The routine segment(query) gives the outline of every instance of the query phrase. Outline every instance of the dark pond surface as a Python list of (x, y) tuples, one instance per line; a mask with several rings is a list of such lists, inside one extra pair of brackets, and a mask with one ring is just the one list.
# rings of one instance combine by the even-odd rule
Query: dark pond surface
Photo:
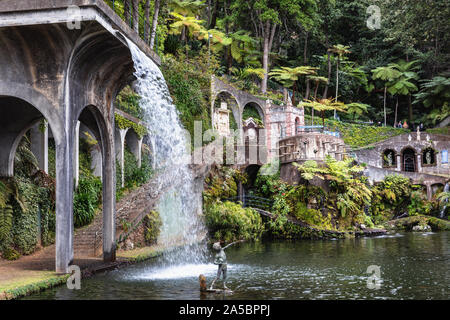
[[(31, 299), (221, 299), (449, 299), (450, 272), (450, 232), (437, 233), (398, 233), (381, 237), (343, 240), (243, 243), (227, 249), (228, 263), (228, 287), (234, 291), (232, 295), (212, 294), (200, 297), (198, 279), (199, 274), (205, 274), (209, 284), (215, 276), (217, 267), (212, 264), (191, 264), (172, 267), (161, 267), (162, 261), (158, 259), (97, 275), (91, 278), (82, 280), (81, 290), (69, 290), (64, 286), (52, 289), (26, 298)], [(380, 266), (381, 280), (377, 282), (373, 272), (367, 273), (368, 266)], [(374, 286), (379, 283), (380, 289), (368, 288), (368, 282)]]

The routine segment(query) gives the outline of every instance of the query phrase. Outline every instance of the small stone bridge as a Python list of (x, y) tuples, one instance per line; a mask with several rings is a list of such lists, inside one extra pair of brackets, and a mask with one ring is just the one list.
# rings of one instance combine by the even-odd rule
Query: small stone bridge
[[(116, 150), (114, 116), (114, 100), (119, 91), (134, 79), (133, 61), (125, 37), (129, 39), (158, 64), (160, 59), (131, 28), (102, 0), (17, 0), (0, 2), (0, 176), (11, 177), (14, 173), (14, 159), (17, 146), (25, 133), (44, 117), (47, 121), (55, 141), (56, 153), (56, 271), (65, 273), (74, 256), (73, 239), (73, 202), (76, 142), (80, 122), (92, 132), (99, 143), (101, 154), (103, 190), (102, 243), (104, 261), (115, 260), (115, 156)], [(67, 9), (74, 5), (80, 8), (75, 18)]]

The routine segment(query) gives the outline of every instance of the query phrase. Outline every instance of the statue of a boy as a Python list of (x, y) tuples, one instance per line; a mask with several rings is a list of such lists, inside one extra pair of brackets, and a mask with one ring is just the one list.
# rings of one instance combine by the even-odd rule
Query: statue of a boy
[(213, 250), (216, 251), (214, 262), (215, 265), (218, 265), (218, 270), (216, 278), (213, 281), (211, 285), (210, 290), (213, 290), (213, 287), (216, 281), (220, 279), (221, 273), (223, 276), (223, 289), (225, 290), (229, 289), (226, 287), (227, 269), (227, 258), (224, 250), (236, 243), (242, 241), (238, 241), (231, 243), (226, 246), (222, 248), (220, 242), (217, 242), (213, 244)]

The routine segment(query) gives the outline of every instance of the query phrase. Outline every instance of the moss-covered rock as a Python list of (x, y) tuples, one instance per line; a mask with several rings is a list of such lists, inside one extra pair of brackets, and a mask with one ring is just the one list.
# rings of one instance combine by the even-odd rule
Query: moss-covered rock
[(412, 231), (414, 226), (422, 226), (429, 225), (433, 231), (450, 231), (450, 222), (445, 220), (439, 219), (435, 217), (423, 216), (410, 216), (412, 217), (407, 217), (395, 220), (388, 221), (384, 225), (385, 228), (391, 230), (399, 230)]

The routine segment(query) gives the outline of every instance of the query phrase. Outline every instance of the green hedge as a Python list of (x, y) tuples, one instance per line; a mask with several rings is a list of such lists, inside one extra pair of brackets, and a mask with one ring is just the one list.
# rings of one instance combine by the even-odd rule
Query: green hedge
[(259, 213), (250, 208), (244, 208), (239, 204), (231, 202), (222, 202), (218, 201), (208, 206), (205, 213), (206, 226), (208, 227), (210, 233), (215, 240), (223, 240), (227, 242), (235, 241), (241, 239), (256, 239), (260, 238), (264, 230), (264, 226)]
[[(373, 143), (379, 142), (392, 137), (410, 132), (410, 130), (391, 127), (383, 127), (343, 122), (331, 119), (325, 119), (325, 125), (328, 130), (340, 132), (343, 139), (346, 144), (354, 148), (367, 146)], [(322, 119), (318, 116), (314, 116), (314, 125), (322, 125)], [(305, 125), (311, 125), (311, 116), (307, 115), (305, 117)]]

